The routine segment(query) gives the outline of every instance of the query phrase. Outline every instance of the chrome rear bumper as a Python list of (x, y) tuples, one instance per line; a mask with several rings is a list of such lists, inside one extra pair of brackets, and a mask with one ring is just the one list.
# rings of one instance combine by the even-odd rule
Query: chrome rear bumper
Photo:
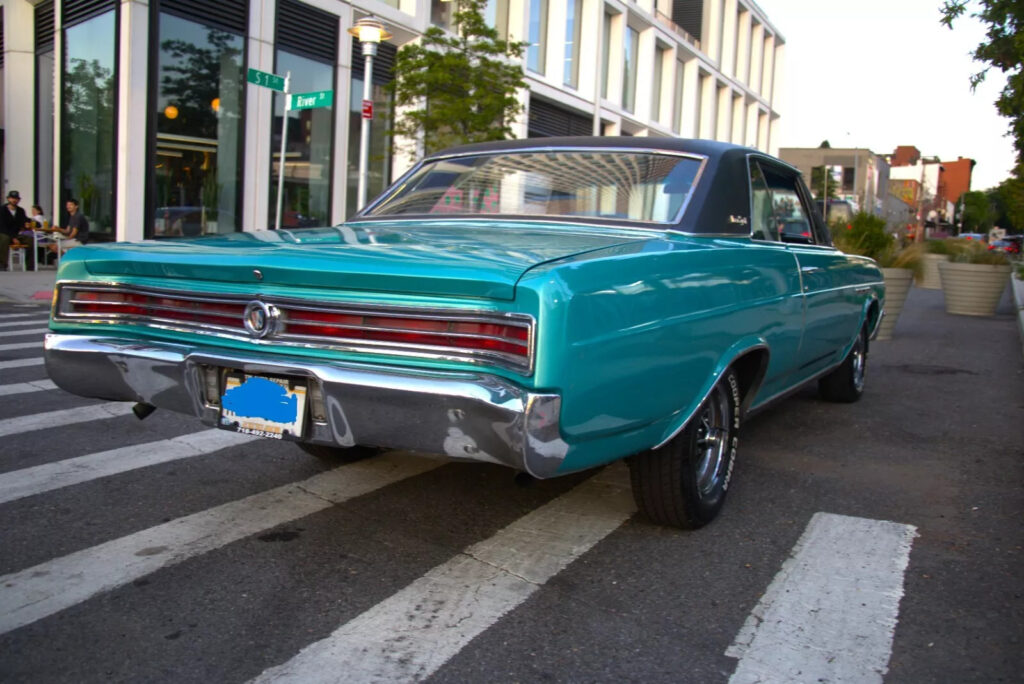
[(560, 395), (533, 393), (500, 377), (476, 372), (415, 371), (365, 364), (314, 361), (296, 357), (277, 357), (179, 344), (85, 335), (47, 334), (45, 341), (45, 362), (50, 377), (60, 388), (78, 395), (109, 400), (142, 402), (177, 412), (195, 415), (208, 425), (219, 425), (219, 405), (204, 398), (204, 374), (208, 368), (221, 368), (255, 374), (303, 378), (323, 394), (323, 416), (309, 415), (303, 441), (346, 447), (359, 444), (443, 454), (455, 458), (503, 464), (541, 478), (555, 476), (569, 449), (559, 434)]

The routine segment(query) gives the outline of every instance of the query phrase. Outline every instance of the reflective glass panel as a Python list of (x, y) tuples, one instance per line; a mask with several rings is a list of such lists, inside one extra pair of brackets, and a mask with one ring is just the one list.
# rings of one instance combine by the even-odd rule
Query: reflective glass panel
[[(324, 226), (330, 224), (330, 191), (334, 106), (289, 111), (281, 223), (282, 227)], [(276, 74), (291, 74), (290, 88), (293, 93), (304, 93), (334, 89), (334, 72), (331, 65), (279, 50), (277, 54)], [(276, 225), (276, 215), (282, 118), (285, 96), (279, 93), (274, 93), (275, 114), (271, 138), (273, 142), (270, 187), (273, 191), (269, 214), (269, 226)]]
[[(70, 198), (78, 198), (82, 212), (90, 222), (90, 239), (109, 239), (114, 235), (116, 122), (115, 11), (110, 11), (64, 30), (63, 109), (61, 139), (61, 206)], [(62, 214), (49, 207), (56, 217)]]
[(242, 229), (238, 211), (243, 179), (240, 161), (244, 126), (242, 111), (245, 77), (242, 66), (244, 41), (241, 35), (163, 13), (159, 17), (158, 91), (156, 116), (157, 141), (153, 180), (156, 211), (152, 233), (157, 236), (186, 236), (232, 232)]
[(372, 216), (417, 215), (588, 217), (659, 223), (677, 223), (701, 167), (701, 159), (667, 153), (583, 151), (566, 150), (557, 152), (528, 151), (454, 157), (426, 162), (368, 213)]

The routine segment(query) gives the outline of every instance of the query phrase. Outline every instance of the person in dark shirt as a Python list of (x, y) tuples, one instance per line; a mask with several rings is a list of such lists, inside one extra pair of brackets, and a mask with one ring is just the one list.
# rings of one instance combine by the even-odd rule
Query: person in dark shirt
[[(66, 201), (67, 217), (64, 227), (55, 226), (53, 230), (63, 235), (65, 239), (61, 240), (60, 248), (62, 252), (88, 242), (89, 234), (89, 222), (79, 210), (79, 203), (77, 199), (71, 198)], [(50, 251), (56, 251), (58, 245), (50, 245)]]
[(19, 205), (20, 195), (17, 190), (11, 190), (7, 196), (7, 204), (0, 211), (0, 270), (7, 270), (11, 243), (15, 241), (21, 231), (29, 227), (30, 221), (25, 212)]

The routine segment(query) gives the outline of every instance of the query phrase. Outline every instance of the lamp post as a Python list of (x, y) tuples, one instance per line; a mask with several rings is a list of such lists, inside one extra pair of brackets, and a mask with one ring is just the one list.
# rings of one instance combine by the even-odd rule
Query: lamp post
[[(393, 35), (385, 30), (384, 23), (372, 16), (360, 18), (347, 32), (361, 43), (364, 62), (363, 104), (372, 99), (372, 61), (377, 52), (378, 45), (381, 41), (390, 39)], [(357, 210), (361, 209), (366, 205), (368, 171), (368, 159), (370, 128), (370, 118), (363, 113), (361, 126), (357, 202)]]

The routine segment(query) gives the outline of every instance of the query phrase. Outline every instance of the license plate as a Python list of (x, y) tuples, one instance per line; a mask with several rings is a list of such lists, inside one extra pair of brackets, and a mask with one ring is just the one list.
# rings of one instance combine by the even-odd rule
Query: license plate
[(307, 391), (304, 385), (285, 379), (256, 376), (228, 376), (221, 402), (222, 406), (220, 424), (222, 428), (246, 434), (275, 439), (301, 439)]

